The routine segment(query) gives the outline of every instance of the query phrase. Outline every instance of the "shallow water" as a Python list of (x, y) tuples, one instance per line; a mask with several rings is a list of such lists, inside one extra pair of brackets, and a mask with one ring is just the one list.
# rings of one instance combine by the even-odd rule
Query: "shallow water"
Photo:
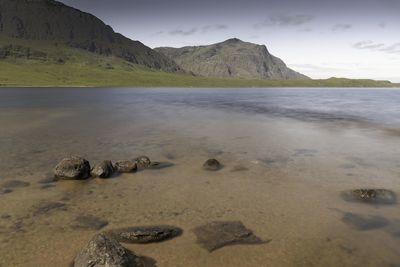
[[(168, 224), (180, 227), (185, 231), (182, 236), (165, 242), (147, 245), (125, 245), (138, 254), (151, 258), (154, 266), (400, 266), (400, 220), (399, 205), (372, 205), (342, 200), (341, 191), (358, 188), (387, 188), (400, 195), (400, 90), (380, 89), (101, 89), (0, 89), (0, 185), (11, 180), (21, 180), (31, 184), (12, 188), (12, 193), (0, 194), (0, 266), (69, 266), (76, 254), (96, 232), (109, 229), (142, 225)], [(147, 155), (152, 159), (170, 164), (168, 168), (121, 175), (109, 180), (66, 181), (43, 185), (42, 180), (48, 178), (57, 162), (68, 155), (81, 155), (92, 163), (103, 159), (118, 160)], [(210, 253), (198, 244), (193, 229), (214, 221), (240, 221), (262, 239), (271, 241), (261, 244), (227, 246)], [(102, 230), (74, 226), (81, 215), (91, 215), (109, 222)], [(225, 167), (216, 173), (203, 171), (201, 166), (207, 158), (218, 158)]]

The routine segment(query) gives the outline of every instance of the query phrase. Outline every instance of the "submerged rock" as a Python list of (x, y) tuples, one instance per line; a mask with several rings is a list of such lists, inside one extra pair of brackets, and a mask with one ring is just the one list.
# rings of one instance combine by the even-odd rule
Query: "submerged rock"
[(174, 164), (169, 162), (152, 162), (148, 167), (149, 170), (158, 170), (168, 168), (174, 166)]
[(173, 238), (178, 236), (182, 234), (182, 229), (173, 226), (163, 225), (157, 226), (142, 226), (114, 229), (106, 232), (106, 234), (110, 236), (120, 242), (129, 243), (148, 243), (159, 242)]
[(42, 215), (47, 213), (53, 210), (61, 209), (62, 210), (66, 210), (66, 205), (65, 203), (57, 202), (44, 202), (34, 206), (34, 210), (33, 214), (36, 215)]
[(234, 166), (231, 170), (231, 172), (236, 172), (246, 171), (250, 170), (246, 167), (241, 165), (238, 165)]
[(89, 162), (83, 158), (74, 156), (75, 157), (66, 158), (64, 159), (55, 167), (54, 172), (54, 176), (59, 179), (67, 180), (82, 179), (86, 179), (90, 177), (90, 170), (91, 170)]
[(39, 184), (51, 184), (56, 182), (57, 180), (56, 178), (52, 177), (47, 177), (45, 178), (44, 178), (38, 181)]
[(137, 170), (137, 165), (135, 161), (127, 160), (123, 160), (115, 162), (114, 167), (115, 171), (119, 172), (120, 173), (129, 173), (136, 172)]
[(111, 177), (114, 171), (114, 168), (111, 161), (107, 160), (96, 163), (91, 170), (91, 175), (92, 177), (107, 178)]
[(0, 188), (0, 195), (8, 194), (13, 192), (11, 189), (7, 188)]
[(140, 262), (140, 258), (133, 253), (122, 246), (115, 240), (103, 234), (98, 234), (91, 239), (87, 245), (76, 257), (74, 261), (74, 267), (134, 267), (141, 266)]
[(203, 167), (205, 170), (216, 171), (222, 168), (222, 166), (218, 160), (214, 159), (208, 159), (203, 165)]
[(347, 201), (354, 202), (360, 202), (372, 204), (393, 204), (397, 203), (397, 198), (395, 193), (389, 190), (383, 189), (355, 189), (357, 190), (352, 190), (343, 192), (342, 194), (342, 198)]
[(108, 225), (108, 221), (102, 219), (92, 215), (81, 215), (77, 217), (76, 217), (74, 221), (71, 226), (71, 228), (76, 229), (82, 229), (86, 230), (88, 229), (99, 230), (103, 228)]
[(13, 188), (19, 188), (26, 187), (30, 186), (30, 183), (28, 182), (23, 181), (19, 180), (11, 180), (3, 183), (1, 187), (4, 188), (10, 189)]
[(144, 169), (149, 167), (151, 165), (151, 161), (149, 157), (145, 156), (141, 156), (139, 157), (134, 160), (139, 168), (144, 168)]
[(208, 224), (198, 227), (193, 230), (197, 238), (197, 242), (201, 244), (204, 248), (210, 252), (228, 245), (243, 244), (262, 244), (270, 241), (264, 241), (258, 237), (254, 235), (252, 231), (248, 229), (239, 221), (229, 221), (227, 222), (212, 222)]
[(382, 228), (388, 225), (389, 221), (385, 218), (380, 216), (369, 216), (357, 214), (349, 212), (345, 212), (342, 218), (342, 222), (343, 222), (353, 228), (360, 231), (364, 231)]
[(57, 186), (54, 184), (45, 184), (41, 186), (40, 189), (43, 190), (55, 187)]

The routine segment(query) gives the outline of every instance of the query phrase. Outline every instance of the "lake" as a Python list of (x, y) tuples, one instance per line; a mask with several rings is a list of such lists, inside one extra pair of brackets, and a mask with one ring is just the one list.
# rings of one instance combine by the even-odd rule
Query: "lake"
[[(184, 230), (182, 235), (169, 241), (145, 245), (123, 244), (139, 255), (149, 257), (146, 266), (170, 267), (188, 266), (400, 266), (400, 213), (398, 203), (386, 205), (347, 201), (341, 194), (347, 190), (362, 188), (388, 189), (400, 195), (400, 89), (336, 89), (278, 88), (274, 89), (112, 88), (2, 88), (0, 95), (0, 266), (69, 266), (78, 252), (96, 232), (121, 227), (164, 224), (178, 226)], [(62, 158), (78, 154), (93, 163), (105, 159), (114, 161), (146, 155), (167, 167), (116, 176), (110, 179), (91, 179), (84, 181), (67, 181), (49, 182), (54, 167)], [(193, 229), (214, 221), (240, 221), (258, 237), (268, 242), (262, 244), (226, 246), (211, 253), (201, 246)], [(95, 229), (92, 224), (79, 226), (79, 218), (89, 215), (107, 222), (105, 227)], [(225, 167), (215, 172), (202, 170), (202, 164), (209, 158), (217, 158)]]

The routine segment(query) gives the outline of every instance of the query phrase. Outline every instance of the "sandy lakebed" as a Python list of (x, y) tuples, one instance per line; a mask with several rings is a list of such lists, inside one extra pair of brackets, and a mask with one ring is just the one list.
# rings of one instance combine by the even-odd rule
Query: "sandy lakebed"
[[(135, 253), (146, 258), (144, 266), (172, 267), (245, 266), (400, 266), (400, 215), (398, 202), (386, 205), (346, 201), (341, 195), (343, 191), (360, 188), (384, 188), (400, 195), (400, 91), (383, 89), (240, 89), (130, 89), (102, 88), (58, 89), (6, 88), (0, 90), (0, 266), (70, 266), (78, 253), (96, 233), (122, 227), (154, 225), (171, 225), (183, 229), (182, 235), (167, 241), (148, 244), (122, 244)], [(145, 155), (164, 164), (165, 168), (147, 169), (106, 179), (49, 182), (54, 167), (62, 158), (78, 154), (93, 163), (100, 160), (120, 160)], [(195, 229), (210, 222), (240, 222), (265, 243), (228, 245), (209, 253), (199, 242)], [(202, 165), (208, 158), (216, 158), (224, 165), (221, 170), (213, 172), (203, 170)]]

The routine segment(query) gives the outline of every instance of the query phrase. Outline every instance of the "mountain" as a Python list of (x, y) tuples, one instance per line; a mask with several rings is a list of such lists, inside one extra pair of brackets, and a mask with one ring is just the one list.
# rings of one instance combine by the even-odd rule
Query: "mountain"
[(185, 70), (194, 74), (207, 77), (236, 77), (250, 79), (271, 79), (280, 80), (303, 79), (309, 79), (308, 77), (292, 70), (286, 66), (282, 60), (270, 54), (265, 45), (259, 45), (242, 41), (238, 39), (234, 38), (220, 43), (204, 46), (191, 46), (179, 48), (163, 47), (154, 49), (172, 59)]
[[(29, 50), (31, 52), (30, 46), (26, 47), (15, 46), (13, 39), (24, 40), (28, 40), (29, 43), (40, 42), (42, 46), (49, 45), (53, 46), (64, 45), (74, 48), (82, 49), (105, 56), (113, 56), (121, 58), (132, 63), (146, 66), (150, 68), (173, 72), (180, 71), (180, 67), (172, 60), (165, 56), (155, 51), (138, 41), (133, 41), (116, 32), (110, 27), (94, 16), (63, 4), (53, 0), (0, 0), (0, 39), (8, 38), (9, 44), (0, 54), (4, 56), (8, 54), (22, 54)], [(36, 51), (38, 55), (41, 51)]]

